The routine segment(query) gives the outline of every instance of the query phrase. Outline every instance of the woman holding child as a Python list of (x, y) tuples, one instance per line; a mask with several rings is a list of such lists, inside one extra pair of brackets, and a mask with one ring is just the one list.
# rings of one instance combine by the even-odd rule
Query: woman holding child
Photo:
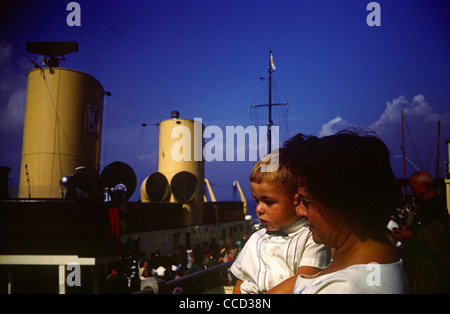
[(286, 281), (269, 292), (274, 293), (408, 293), (408, 286), (400, 258), (384, 233), (387, 220), (396, 207), (398, 199), (398, 191), (395, 178), (392, 172), (389, 159), (389, 152), (385, 144), (378, 138), (371, 136), (362, 136), (347, 131), (333, 135), (314, 140), (315, 144), (307, 151), (297, 152), (296, 141), (302, 136), (297, 136), (285, 144), (287, 150), (291, 152), (291, 166), (298, 179), (298, 188), (300, 204), (297, 208), (297, 215), (306, 217), (314, 241), (334, 249), (333, 260), (326, 268), (314, 275), (297, 275), (292, 292), (292, 285), (295, 280)]
[[(278, 151), (266, 156), (255, 165), (250, 175), (250, 185), (256, 204), (256, 212), (261, 223), (264, 227), (253, 234), (249, 239), (231, 267), (231, 271), (237, 279), (233, 293), (265, 293), (280, 283), (300, 273), (305, 274), (314, 274), (329, 265), (329, 250), (324, 245), (315, 243), (308, 228), (306, 219), (297, 216), (296, 209), (299, 204), (297, 182), (297, 178), (288, 167), (289, 157), (283, 148)], [(263, 166), (278, 164), (277, 169), (268, 169)], [(275, 157), (279, 163), (272, 162)]]

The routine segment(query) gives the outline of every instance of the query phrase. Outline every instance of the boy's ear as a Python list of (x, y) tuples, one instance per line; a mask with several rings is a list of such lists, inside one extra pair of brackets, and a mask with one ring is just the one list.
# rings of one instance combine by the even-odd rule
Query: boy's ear
[(295, 207), (299, 206), (300, 204), (300, 198), (299, 193), (296, 193), (294, 196), (294, 203)]

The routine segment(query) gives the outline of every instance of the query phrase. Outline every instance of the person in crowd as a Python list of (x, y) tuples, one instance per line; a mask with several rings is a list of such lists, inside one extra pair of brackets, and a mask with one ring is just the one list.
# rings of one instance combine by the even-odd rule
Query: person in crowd
[(169, 281), (174, 279), (176, 274), (175, 272), (176, 268), (174, 270), (172, 265), (169, 263), (167, 263), (164, 274), (164, 278), (162, 278), (166, 281)]
[(233, 238), (231, 235), (229, 235), (226, 240), (225, 242), (225, 246), (226, 250), (231, 250), (229, 249), (233, 248), (234, 243)]
[(241, 242), (241, 249), (243, 248), (248, 240), (248, 234), (245, 232), (242, 237)]
[(218, 260), (220, 251), (219, 246), (219, 245), (214, 237), (211, 240), (210, 244), (210, 248), (213, 253), (213, 258), (216, 260)]
[(225, 241), (224, 237), (221, 237), (219, 240), (218, 245), (219, 243), (219, 254), (224, 248), (225, 250), (226, 245), (226, 241)]
[(410, 178), (411, 193), (415, 196), (414, 210), (408, 214), (411, 216), (409, 225), (393, 229), (395, 239), (403, 243), (402, 257), (404, 261), (406, 270), (411, 287), (411, 292), (416, 293), (450, 293), (450, 256), (449, 214), (445, 204), (438, 194), (436, 190), (434, 177), (429, 173), (422, 171), (417, 171)]
[[(296, 208), (299, 204), (297, 196), (297, 179), (288, 167), (288, 157), (285, 150), (282, 149), (266, 156), (256, 163), (250, 175), (250, 184), (253, 196), (256, 202), (256, 212), (260, 221), (265, 227), (256, 232), (251, 236), (231, 267), (231, 272), (237, 278), (233, 293), (264, 293), (285, 280), (299, 273), (308, 274), (314, 274), (329, 264), (329, 251), (321, 244), (315, 244), (312, 238), (305, 220), (296, 215)], [(265, 171), (269, 165), (273, 164), (276, 159), (278, 163), (278, 168)]]
[(149, 260), (149, 264), (150, 268), (154, 271), (155, 270), (160, 266), (163, 265), (163, 258), (159, 249), (155, 250), (157, 251), (152, 251), (150, 254)]
[(86, 167), (81, 166), (76, 168), (75, 169), (75, 173), (72, 175), (67, 183), (67, 191), (65, 197), (67, 199), (72, 199), (79, 200), (83, 199), (90, 200), (94, 200), (95, 198), (94, 191), (89, 179), (89, 177), (86, 172)]
[(390, 165), (389, 152), (385, 144), (375, 136), (347, 131), (320, 138), (314, 147), (301, 155), (297, 155), (295, 170), (297, 176), (300, 204), (297, 208), (297, 214), (307, 218), (310, 231), (315, 242), (334, 249), (333, 261), (324, 269), (314, 275), (302, 274), (297, 276), (292, 293), (300, 294), (341, 293), (407, 293), (409, 288), (399, 255), (385, 234), (385, 227), (399, 200), (399, 190)]
[(179, 245), (178, 248), (178, 250), (175, 256), (176, 256), (176, 259), (177, 265), (187, 264), (187, 255), (186, 251), (182, 245)]
[(119, 264), (115, 264), (112, 268), (110, 273), (107, 275), (105, 283), (105, 292), (109, 294), (121, 294), (128, 293), (128, 280), (124, 272), (123, 273), (123, 269)]
[(143, 265), (144, 266), (140, 268), (139, 273), (141, 277), (146, 278), (151, 276), (152, 272), (152, 271), (149, 265), (148, 260), (144, 260)]
[(164, 279), (164, 275), (166, 271), (166, 267), (162, 266), (164, 265), (159, 265), (157, 269), (154, 269), (154, 273), (158, 278), (163, 279)]

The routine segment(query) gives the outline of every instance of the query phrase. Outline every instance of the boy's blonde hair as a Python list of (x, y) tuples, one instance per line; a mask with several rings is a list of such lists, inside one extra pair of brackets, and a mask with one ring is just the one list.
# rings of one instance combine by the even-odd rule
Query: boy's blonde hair
[[(286, 191), (286, 192), (296, 194), (298, 189), (297, 186), (297, 178), (295, 174), (289, 169), (288, 164), (286, 153), (285, 149), (279, 149), (266, 155), (257, 162), (253, 168), (250, 175), (250, 182), (258, 183), (267, 183), (277, 185)], [(274, 158), (278, 160), (277, 169), (274, 171), (262, 171), (261, 167), (264, 165), (271, 165)]]

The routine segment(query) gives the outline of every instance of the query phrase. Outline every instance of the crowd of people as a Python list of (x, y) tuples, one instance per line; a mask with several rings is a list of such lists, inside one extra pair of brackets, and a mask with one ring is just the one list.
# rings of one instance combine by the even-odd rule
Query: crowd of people
[[(193, 248), (186, 248), (181, 245), (178, 246), (177, 251), (166, 256), (162, 254), (160, 250), (151, 251), (145, 259), (138, 260), (133, 258), (125, 259), (112, 267), (111, 272), (106, 276), (105, 291), (108, 293), (133, 293), (141, 291), (145, 291), (145, 293), (160, 293), (159, 288), (159, 282), (163, 281), (167, 282), (208, 268), (222, 263), (235, 260), (235, 259), (245, 244), (247, 239), (247, 233), (244, 233), (242, 238), (235, 240), (230, 236), (217, 240), (213, 238), (209, 241), (195, 244)], [(178, 293), (192, 293), (201, 292), (206, 283), (195, 283), (185, 287), (175, 287), (166, 292), (177, 294)], [(216, 281), (214, 284), (232, 285), (235, 282), (227, 268), (220, 275), (208, 279)]]

